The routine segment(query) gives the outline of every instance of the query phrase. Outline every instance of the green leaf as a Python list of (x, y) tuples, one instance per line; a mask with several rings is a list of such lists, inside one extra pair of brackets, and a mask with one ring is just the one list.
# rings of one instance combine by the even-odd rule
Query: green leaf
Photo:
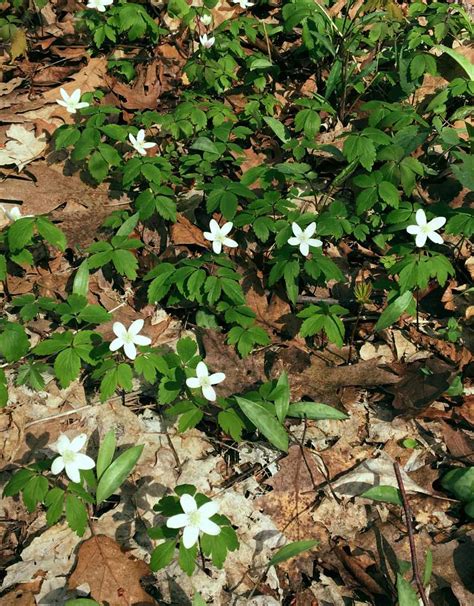
[(281, 388), (277, 396), (274, 401), (275, 403), (275, 408), (277, 417), (280, 422), (283, 423), (287, 415), (289, 407), (290, 401), (290, 394), (288, 378), (286, 371), (283, 371), (280, 376), (277, 382), (277, 387)]
[(75, 275), (73, 283), (72, 292), (87, 298), (89, 287), (89, 270), (87, 260), (84, 260), (79, 267)]
[(306, 418), (312, 420), (344, 420), (349, 418), (347, 414), (332, 407), (321, 403), (309, 402), (298, 402), (300, 403), (291, 404), (288, 409), (287, 416), (294, 418)]
[(57, 227), (50, 221), (43, 217), (37, 217), (36, 222), (36, 226), (39, 233), (48, 243), (62, 251), (66, 249), (67, 242), (66, 237), (62, 230)]
[(466, 57), (455, 50), (451, 48), (447, 47), (443, 45), (439, 45), (435, 47), (441, 50), (447, 54), (459, 64), (464, 70), (468, 76), (471, 81), (474, 80), (474, 66), (472, 62)]
[(307, 550), (314, 548), (319, 542), (318, 540), (300, 540), (286, 545), (277, 551), (277, 553), (273, 555), (269, 562), (269, 566), (274, 566), (292, 558)]
[(37, 504), (43, 502), (48, 491), (48, 481), (46, 477), (38, 475), (35, 475), (28, 481), (23, 490), (23, 498), (25, 505), (30, 513), (33, 512)]
[(220, 152), (216, 145), (209, 138), (205, 137), (198, 137), (190, 147), (190, 149), (195, 149), (200, 151), (207, 152), (215, 154), (220, 155)]
[(53, 525), (58, 522), (61, 517), (63, 512), (64, 502), (64, 498), (65, 492), (61, 488), (55, 487), (48, 492), (45, 499), (45, 504), (47, 508), (46, 520), (49, 526)]
[(84, 598), (75, 598), (77, 599), (72, 599), (68, 600), (65, 602), (65, 606), (101, 606), (99, 603), (92, 599)]
[(60, 383), (61, 387), (66, 388), (74, 380), (79, 376), (81, 365), (80, 355), (72, 348), (67, 348), (60, 352), (55, 359), (54, 366), (55, 374)]
[(34, 218), (25, 217), (17, 220), (8, 228), (8, 243), (11, 250), (16, 251), (23, 249), (26, 245), (30, 243), (33, 237), (33, 233), (35, 220)]
[(176, 546), (176, 540), (168, 540), (158, 546), (153, 550), (150, 561), (150, 569), (154, 572), (166, 567), (172, 561), (174, 554)]
[(413, 300), (412, 292), (408, 291), (398, 297), (391, 303), (387, 307), (383, 312), (377, 322), (375, 328), (376, 331), (380, 331), (396, 322), (400, 317), (409, 307)]
[(97, 504), (99, 504), (112, 495), (118, 489), (128, 476), (137, 462), (143, 450), (143, 444), (129, 448), (116, 459), (106, 470), (101, 477), (98, 484), (96, 496)]
[(194, 340), (189, 337), (179, 339), (176, 346), (176, 350), (181, 359), (184, 363), (188, 362), (196, 354), (197, 348), (197, 344)]
[(192, 605), (193, 606), (207, 606), (207, 604), (204, 600), (199, 593), (195, 593), (193, 598)]
[(397, 576), (397, 588), (398, 600), (399, 606), (419, 606), (419, 600), (416, 592), (412, 586), (404, 579), (402, 575), (398, 573)]
[(29, 347), (30, 346), (28, 338), (22, 325), (11, 323), (7, 323), (0, 333), (0, 355), (4, 357), (7, 362), (16, 362), (28, 353)]
[(75, 531), (78, 536), (83, 536), (88, 522), (88, 516), (86, 508), (84, 504), (77, 496), (71, 494), (67, 494), (65, 504), (66, 519), (70, 528)]
[(429, 585), (431, 578), (433, 566), (433, 556), (432, 551), (428, 548), (427, 552), (426, 553), (424, 570), (423, 577), (423, 586), (426, 587)]
[(400, 195), (396, 187), (391, 183), (387, 181), (382, 181), (378, 186), (378, 191), (379, 195), (386, 203), (395, 208), (397, 208), (399, 204), (400, 199)]
[(284, 143), (286, 143), (290, 140), (290, 136), (288, 131), (284, 125), (278, 120), (272, 117), (265, 116), (263, 118), (266, 123), (280, 140)]
[(467, 502), (474, 500), (474, 466), (469, 467), (453, 469), (444, 475), (441, 482), (443, 488), (454, 494), (456, 498), (462, 501)]
[(178, 561), (179, 565), (184, 572), (190, 577), (193, 573), (196, 565), (197, 549), (197, 544), (193, 545), (193, 547), (187, 549), (183, 546), (182, 541), (180, 543)]
[(380, 485), (372, 487), (359, 495), (361, 497), (383, 502), (391, 503), (397, 505), (402, 506), (402, 502), (400, 490), (394, 487), (386, 485)]
[(8, 392), (7, 381), (5, 373), (3, 369), (0, 369), (0, 408), (2, 408), (6, 406), (8, 401)]
[(116, 441), (114, 429), (110, 429), (105, 436), (99, 448), (96, 467), (97, 477), (99, 480), (103, 474), (108, 467), (111, 463), (113, 459), (116, 447)]
[(20, 492), (34, 475), (33, 471), (26, 469), (21, 469), (15, 473), (9, 481), (4, 488), (3, 493), (4, 496), (9, 497), (14, 496)]
[(275, 446), (284, 452), (288, 452), (288, 436), (285, 429), (281, 424), (262, 404), (240, 397), (236, 397), (237, 403), (245, 415), (266, 438)]

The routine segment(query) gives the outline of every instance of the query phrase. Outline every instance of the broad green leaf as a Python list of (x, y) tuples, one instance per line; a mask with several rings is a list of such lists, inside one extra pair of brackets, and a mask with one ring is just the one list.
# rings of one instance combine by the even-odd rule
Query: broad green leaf
[(43, 502), (48, 491), (48, 481), (46, 477), (38, 475), (35, 475), (28, 481), (23, 490), (23, 499), (28, 511), (33, 512), (37, 504)]
[(114, 429), (110, 429), (104, 437), (100, 446), (98, 454), (96, 468), (97, 474), (97, 478), (100, 479), (102, 475), (112, 462), (116, 447), (116, 441)]
[(205, 137), (198, 137), (190, 147), (190, 149), (195, 149), (201, 151), (212, 153), (219, 155), (220, 154), (219, 150), (215, 144), (209, 138)]
[(278, 120), (272, 117), (264, 116), (264, 120), (266, 123), (280, 140), (284, 143), (287, 143), (290, 139), (288, 131), (284, 125)]
[(303, 540), (294, 542), (287, 545), (279, 549), (277, 553), (273, 555), (269, 562), (269, 566), (274, 566), (294, 557), (307, 550), (311, 549), (316, 546), (320, 542), (317, 540), (312, 540)]
[(262, 404), (240, 397), (236, 397), (237, 403), (245, 415), (266, 438), (275, 446), (284, 452), (288, 452), (288, 436), (286, 430), (282, 425)]
[(79, 295), (86, 297), (88, 293), (89, 287), (89, 270), (87, 260), (84, 260), (79, 267), (75, 275), (73, 283), (72, 292)]
[(391, 303), (387, 307), (383, 312), (377, 322), (375, 328), (377, 332), (391, 325), (398, 320), (403, 313), (408, 309), (413, 300), (413, 295), (410, 290), (398, 297)]
[(2, 408), (6, 406), (8, 401), (8, 390), (7, 381), (5, 373), (3, 369), (0, 369), (0, 408)]
[(118, 457), (106, 470), (101, 477), (97, 488), (96, 499), (98, 505), (112, 495), (118, 489), (128, 476), (137, 462), (143, 450), (143, 444), (129, 448)]
[(92, 599), (86, 598), (75, 598), (77, 599), (72, 599), (68, 600), (65, 602), (65, 606), (101, 606), (99, 603)]
[(381, 485), (372, 487), (360, 495), (360, 497), (372, 499), (372, 500), (390, 503), (402, 506), (402, 502), (400, 490), (394, 487), (386, 485)]
[(423, 577), (423, 586), (426, 587), (429, 585), (431, 578), (433, 566), (433, 556), (432, 551), (428, 548), (425, 558), (425, 563)]
[(290, 401), (290, 394), (288, 378), (286, 371), (283, 371), (279, 378), (277, 383), (277, 387), (281, 387), (277, 396), (275, 399), (275, 408), (278, 420), (283, 423), (287, 415)]
[(451, 48), (447, 47), (443, 45), (438, 45), (437, 47), (457, 62), (464, 70), (468, 76), (471, 81), (474, 80), (474, 65), (468, 58), (461, 54), (457, 51)]
[(309, 402), (298, 402), (300, 403), (291, 404), (288, 409), (287, 416), (294, 418), (306, 418), (312, 420), (325, 420), (329, 419), (334, 420), (344, 420), (349, 418), (347, 414), (332, 407), (321, 403)]
[(419, 606), (419, 600), (416, 592), (410, 583), (405, 580), (401, 574), (397, 574), (397, 582), (398, 606)]
[(18, 251), (22, 249), (31, 242), (33, 236), (35, 219), (31, 217), (26, 217), (16, 220), (8, 229), (8, 243), (11, 250)]

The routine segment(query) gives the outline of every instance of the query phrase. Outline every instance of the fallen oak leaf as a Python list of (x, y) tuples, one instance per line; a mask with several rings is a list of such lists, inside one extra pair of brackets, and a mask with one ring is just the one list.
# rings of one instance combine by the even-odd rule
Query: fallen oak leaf
[(20, 171), (29, 163), (41, 155), (46, 147), (46, 137), (42, 135), (36, 138), (33, 132), (18, 124), (12, 124), (6, 133), (9, 140), (6, 144), (4, 149), (0, 149), (0, 166), (13, 164), (17, 166)]
[(138, 560), (126, 554), (114, 540), (104, 535), (97, 535), (83, 542), (79, 548), (76, 567), (69, 579), (68, 584), (69, 588), (74, 589), (85, 583), (89, 584), (91, 596), (100, 603), (107, 603), (111, 606), (151, 606), (156, 604), (152, 597), (144, 591), (140, 584), (140, 579), (149, 574), (149, 569), (145, 562)]

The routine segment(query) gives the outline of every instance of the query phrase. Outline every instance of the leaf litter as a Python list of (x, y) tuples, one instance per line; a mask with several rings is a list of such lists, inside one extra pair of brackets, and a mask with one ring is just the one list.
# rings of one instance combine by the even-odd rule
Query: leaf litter
[[(88, 529), (81, 540), (64, 524), (46, 528), (45, 512), (24, 513), (13, 498), (4, 499), (0, 524), (6, 548), (1, 604), (63, 604), (67, 598), (92, 595), (96, 600), (116, 604), (187, 604), (197, 590), (209, 604), (281, 604), (287, 595), (296, 595), (294, 604), (369, 604), (377, 593), (393, 590), (397, 560), (410, 561), (407, 534), (395, 505), (375, 504), (362, 496), (367, 489), (382, 486), (399, 487), (392, 468), (395, 460), (403, 462), (402, 477), (415, 517), (418, 552), (432, 551), (434, 571), (430, 599), (441, 605), (449, 589), (461, 606), (467, 606), (474, 599), (472, 546), (473, 532), (469, 525), (458, 531), (449, 500), (439, 497), (437, 464), (448, 456), (472, 461), (473, 395), (464, 396), (462, 406), (452, 407), (445, 395), (454, 377), (453, 366), (462, 369), (472, 362), (472, 354), (465, 347), (432, 337), (423, 327), (386, 330), (384, 341), (366, 342), (358, 350), (360, 361), (340, 368), (328, 351), (322, 357), (311, 354), (287, 324), (288, 304), (278, 293), (265, 293), (254, 278), (245, 293), (260, 325), (272, 330), (272, 345), (242, 360), (218, 333), (200, 328), (193, 332), (162, 310), (146, 309), (133, 299), (121, 301), (101, 271), (91, 285), (91, 296), (114, 314), (114, 320), (129, 323), (139, 308), (153, 342), (174, 349), (178, 338), (190, 333), (203, 344), (209, 365), (224, 371), (227, 378), (223, 395), (251, 389), (286, 370), (294, 399), (306, 398), (335, 405), (351, 414), (349, 421), (306, 421), (289, 427), (296, 442), (285, 456), (259, 442), (228, 448), (228, 435), (213, 439), (195, 428), (179, 434), (175, 423), (151, 409), (141, 384), (132, 393), (99, 404), (91, 401), (79, 381), (62, 391), (48, 375), (44, 391), (34, 393), (24, 387), (11, 386), (11, 407), (2, 413), (0, 423), (5, 482), (14, 466), (27, 463), (31, 454), (50, 454), (48, 447), (64, 430), (92, 434), (92, 452), (109, 429), (114, 429), (119, 446), (145, 443), (144, 454), (112, 507), (95, 520), (95, 536)], [(9, 124), (0, 153), (0, 165), (24, 171), (21, 175), (5, 174), (0, 195), (2, 203), (21, 204), (22, 214), (50, 214), (57, 220), (73, 245), (85, 247), (98, 236), (102, 221), (116, 209), (126, 209), (128, 202), (119, 190), (88, 184), (62, 164), (60, 172), (43, 159), (48, 137), (36, 125), (56, 126), (73, 119), (55, 104), (60, 89), (92, 91), (104, 84), (107, 60), (101, 56), (53, 75), (68, 79), (30, 99), (21, 76), (0, 84), (0, 122)], [(221, 510), (238, 530), (241, 548), (229, 556), (222, 571), (201, 569), (190, 579), (175, 565), (152, 576), (147, 565), (153, 545), (145, 529), (158, 521), (152, 506), (178, 483), (191, 483), (220, 502)], [(126, 110), (154, 107), (159, 97), (169, 92), (184, 62), (174, 46), (156, 50), (167, 62), (155, 61), (140, 72), (134, 87), (108, 80), (113, 98)], [(49, 280), (34, 271), (8, 284), (10, 292), (55, 292), (64, 298), (73, 269), (67, 259), (59, 258), (48, 266)], [(302, 539), (318, 538), (318, 548), (261, 575), (278, 546)], [(208, 246), (200, 230), (183, 213), (170, 231), (173, 246)], [(48, 4), (45, 32), (55, 37), (68, 32), (69, 25), (58, 21)], [(426, 76), (417, 101), (426, 102), (447, 80)], [(233, 14), (235, 6), (219, 2), (213, 13), (216, 25)], [(242, 168), (251, 168), (267, 156), (247, 149)], [(12, 54), (20, 57), (26, 50), (20, 34)], [(333, 130), (322, 143), (340, 144)], [(83, 50), (71, 50), (69, 59), (83, 57)], [(334, 4), (331, 15), (337, 15), (345, 3)], [(111, 332), (110, 322), (101, 327), (105, 336)], [(53, 71), (36, 84), (48, 84)], [(35, 327), (30, 326), (30, 340), (35, 340)], [(400, 446), (408, 438), (415, 447)], [(431, 371), (429, 375), (418, 372), (422, 367)], [(248, 598), (256, 589), (263, 595)]]

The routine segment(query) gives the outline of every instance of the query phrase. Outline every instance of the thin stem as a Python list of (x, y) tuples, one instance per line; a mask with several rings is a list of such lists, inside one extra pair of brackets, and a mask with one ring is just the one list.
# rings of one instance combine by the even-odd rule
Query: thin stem
[(430, 606), (430, 603), (425, 593), (419, 569), (414, 538), (414, 533), (412, 523), (412, 514), (403, 481), (399, 464), (396, 461), (393, 465), (399, 488), (401, 494), (402, 504), (405, 516), (408, 535), (411, 558), (412, 567), (416, 585), (422, 602), (424, 606)]

